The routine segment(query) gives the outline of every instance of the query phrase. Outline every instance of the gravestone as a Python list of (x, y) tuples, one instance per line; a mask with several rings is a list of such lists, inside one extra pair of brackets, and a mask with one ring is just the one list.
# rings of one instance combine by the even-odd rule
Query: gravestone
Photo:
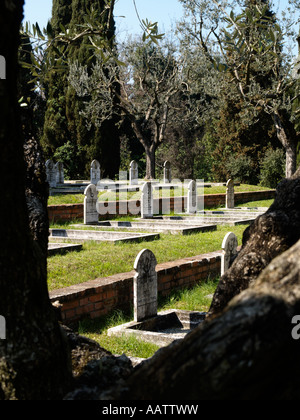
[(192, 180), (188, 185), (187, 207), (187, 213), (189, 214), (193, 214), (197, 212), (197, 186), (196, 181)]
[(50, 188), (56, 188), (57, 184), (56, 168), (52, 160), (51, 159), (46, 161), (46, 171), (47, 181), (49, 185)]
[(64, 167), (62, 162), (57, 162), (55, 166), (56, 174), (56, 180), (57, 184), (64, 184)]
[(157, 298), (158, 294), (157, 289), (157, 277), (156, 268), (157, 262), (155, 256), (151, 251), (146, 249), (140, 252), (135, 261), (134, 268), (136, 270), (136, 274), (134, 277), (134, 318), (135, 322), (139, 322), (149, 318), (155, 317), (157, 314)]
[(101, 178), (101, 171), (100, 164), (97, 160), (93, 160), (91, 164), (90, 174), (90, 178), (91, 184), (97, 185)]
[(141, 203), (141, 218), (143, 219), (152, 218), (153, 216), (153, 190), (152, 183), (150, 182), (145, 182), (142, 188)]
[(171, 165), (169, 161), (166, 161), (164, 164), (164, 183), (167, 184), (167, 183), (171, 183), (172, 178), (171, 171)]
[(4, 317), (2, 316), (0, 316), (0, 340), (5, 340), (6, 338), (6, 321)]
[(130, 173), (129, 175), (130, 185), (138, 185), (138, 166), (137, 162), (133, 160), (130, 164)]
[(99, 217), (99, 215), (97, 211), (97, 205), (98, 195), (96, 186), (94, 184), (90, 184), (85, 190), (84, 195), (85, 195), (84, 202), (84, 224), (98, 223)]
[(6, 61), (4, 57), (0, 55), (0, 79), (1, 79), (5, 80), (6, 78)]
[(238, 247), (238, 240), (235, 234), (231, 232), (229, 232), (225, 237), (222, 244), (222, 250), (223, 250), (221, 262), (221, 275), (222, 277), (225, 273), (231, 266), (234, 259), (238, 253), (237, 249)]
[(235, 206), (234, 187), (234, 181), (230, 179), (227, 183), (226, 186), (226, 209), (233, 209)]

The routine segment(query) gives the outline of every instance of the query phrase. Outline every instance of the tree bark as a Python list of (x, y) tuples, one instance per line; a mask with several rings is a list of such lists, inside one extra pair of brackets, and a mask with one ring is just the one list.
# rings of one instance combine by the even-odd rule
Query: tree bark
[[(60, 398), (66, 392), (72, 379), (69, 353), (53, 307), (50, 302), (47, 287), (47, 254), (45, 250), (46, 245), (47, 223), (44, 192), (40, 194), (40, 207), (32, 203), (36, 197), (31, 187), (36, 181), (27, 182), (27, 203), (25, 195), (25, 187), (26, 171), (24, 161), (24, 145), (21, 131), (20, 116), (17, 94), (17, 57), (19, 42), (19, 29), (23, 14), (23, 0), (8, 0), (0, 3), (0, 54), (6, 58), (7, 80), (0, 80), (0, 176), (3, 181), (2, 196), (0, 236), (2, 240), (0, 246), (0, 313), (6, 320), (6, 340), (0, 340), (0, 399), (14, 399), (31, 400)], [(27, 157), (34, 155), (29, 150)], [(29, 227), (30, 223), (33, 228), (32, 233)], [(33, 170), (32, 175), (37, 172)]]
[(297, 165), (297, 144), (289, 144), (286, 148), (286, 177), (289, 178), (294, 174), (297, 168), (296, 163)]
[(151, 179), (155, 179), (156, 175), (156, 149), (154, 144), (153, 143), (150, 147), (146, 147), (145, 149), (146, 155), (146, 179), (151, 180)]
[(273, 259), (288, 249), (300, 239), (300, 167), (293, 177), (282, 181), (277, 188), (275, 201), (268, 211), (263, 215), (257, 218), (254, 223), (245, 230), (243, 237), (243, 243), (241, 251), (231, 267), (221, 279), (216, 290), (209, 312), (210, 316), (218, 313), (223, 310), (231, 299), (254, 283), (260, 274)]
[[(289, 134), (287, 128), (284, 123), (283, 119), (278, 112), (274, 112), (272, 116), (273, 116), (273, 120), (275, 125), (278, 140), (280, 141), (284, 148), (286, 152), (286, 178), (291, 178), (296, 171), (297, 167), (297, 150), (298, 140), (297, 138), (293, 139), (293, 135)], [(295, 132), (294, 135), (296, 137)]]

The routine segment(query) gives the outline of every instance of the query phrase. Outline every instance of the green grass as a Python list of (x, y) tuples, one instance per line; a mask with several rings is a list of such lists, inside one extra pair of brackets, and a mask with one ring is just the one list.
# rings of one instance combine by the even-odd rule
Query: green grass
[(160, 298), (159, 303), (159, 310), (162, 311), (162, 310), (175, 309), (192, 311), (207, 312), (210, 306), (212, 298), (211, 296), (213, 295), (218, 284), (219, 278), (215, 279), (208, 278), (206, 282), (198, 285), (191, 289), (185, 289), (178, 291), (173, 292), (171, 295), (166, 298)]
[(114, 311), (113, 313), (105, 317), (94, 320), (87, 319), (80, 322), (78, 333), (95, 341), (103, 348), (109, 351), (113, 354), (118, 355), (126, 354), (127, 356), (145, 358), (151, 357), (160, 348), (153, 344), (144, 342), (134, 337), (110, 337), (106, 334), (108, 329), (134, 320), (132, 314), (126, 315), (121, 311)]
[(50, 196), (48, 200), (48, 205), (54, 205), (73, 204), (83, 204), (84, 200), (84, 195), (82, 194), (78, 194), (70, 195), (72, 194), (68, 194), (64, 195), (60, 195)]
[(274, 202), (274, 200), (272, 199), (270, 200), (263, 200), (250, 202), (239, 205), (237, 206), (242, 207), (264, 207), (269, 208)]
[(83, 250), (78, 253), (73, 253), (62, 256), (57, 255), (48, 258), (48, 288), (52, 290), (85, 282), (100, 277), (105, 277), (120, 273), (132, 271), (135, 259), (139, 252), (145, 248), (149, 249), (155, 254), (158, 264), (220, 250), (224, 236), (230, 231), (235, 232), (241, 245), (242, 235), (246, 227), (244, 226), (218, 226), (217, 231), (213, 232), (207, 232), (186, 236), (161, 234), (159, 240), (134, 244), (122, 244), (116, 245), (105, 243), (88, 242), (83, 245)]
[[(73, 195), (57, 195), (49, 197), (48, 205), (77, 204), (83, 203), (84, 199), (84, 194), (75, 194)], [(134, 199), (139, 200), (141, 196), (141, 192), (121, 193), (110, 193), (104, 192), (99, 194), (99, 199), (104, 201), (125, 200), (129, 200)], [(236, 192), (259, 191), (269, 189), (264, 187), (243, 184), (234, 188)], [(204, 188), (204, 195), (217, 194), (221, 194), (226, 193), (226, 187), (218, 187)], [(187, 190), (180, 188), (170, 192), (170, 196), (173, 197), (183, 196), (187, 195)], [(161, 197), (168, 197), (168, 190), (164, 190), (160, 191), (155, 190), (154, 193), (154, 198)], [(198, 193), (200, 194), (203, 192), (199, 188)]]
[[(125, 354), (132, 357), (149, 358), (160, 348), (153, 344), (144, 342), (134, 337), (112, 337), (107, 335), (107, 330), (112, 327), (133, 321), (133, 313), (125, 314), (121, 311), (115, 311), (111, 314), (98, 320), (84, 320), (80, 322), (79, 333), (97, 342), (102, 347), (114, 354)], [(177, 309), (193, 311), (207, 312), (210, 306), (212, 299), (210, 295), (214, 293), (218, 283), (218, 279), (209, 280), (196, 286), (192, 289), (186, 289), (172, 293), (168, 298), (159, 298), (158, 311), (170, 309)]]

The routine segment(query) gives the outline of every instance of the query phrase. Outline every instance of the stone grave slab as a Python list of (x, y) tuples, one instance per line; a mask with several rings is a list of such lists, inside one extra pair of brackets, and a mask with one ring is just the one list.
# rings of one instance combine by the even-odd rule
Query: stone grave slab
[(197, 186), (196, 181), (192, 180), (188, 185), (187, 205), (187, 214), (193, 214), (197, 213)]
[(93, 223), (97, 223), (99, 219), (99, 215), (97, 211), (97, 204), (98, 196), (96, 186), (93, 184), (91, 184), (85, 189), (84, 194), (85, 195), (84, 202), (84, 224)]
[(242, 225), (246, 225), (251, 223), (259, 216), (265, 213), (268, 210), (264, 208), (250, 209), (223, 209), (212, 211), (200, 211), (193, 215), (188, 215), (184, 212), (182, 215), (174, 216), (154, 216), (153, 219), (158, 220), (179, 221), (183, 223), (189, 223), (194, 225), (201, 224), (205, 225), (206, 224), (229, 225), (229, 226)]
[(112, 328), (108, 330), (108, 335), (113, 336), (132, 335), (144, 341), (150, 342), (162, 347), (168, 345), (174, 341), (182, 339), (193, 329), (205, 320), (206, 313), (177, 310), (170, 310), (157, 313), (157, 299), (158, 295), (157, 288), (157, 277), (156, 268), (157, 262), (154, 254), (149, 249), (145, 249), (140, 252), (135, 261), (134, 268), (136, 272), (134, 279), (134, 321)]
[[(202, 225), (198, 224), (192, 225), (188, 223), (179, 223), (176, 221), (157, 221), (145, 220), (141, 221), (139, 220), (134, 222), (118, 221), (107, 221), (99, 222), (96, 224), (90, 224), (91, 227), (95, 227), (101, 229), (107, 228), (107, 227), (119, 230), (136, 231), (140, 231), (175, 234), (186, 235), (195, 234), (204, 232), (213, 231), (217, 230), (217, 225), (209, 224)], [(87, 225), (79, 224), (75, 224), (70, 227), (77, 229)]]
[(130, 164), (129, 177), (129, 181), (130, 185), (137, 185), (138, 183), (138, 177), (139, 175), (138, 166), (137, 162), (133, 160)]
[(148, 219), (153, 217), (153, 187), (151, 182), (145, 182), (142, 188), (141, 205), (141, 218), (144, 219)]
[(156, 233), (151, 234), (135, 232), (120, 232), (108, 231), (86, 230), (59, 229), (50, 229), (50, 235), (49, 239), (52, 241), (67, 242), (73, 241), (83, 243), (87, 241), (104, 242), (108, 242), (116, 244), (121, 243), (127, 242), (131, 242), (136, 243), (144, 241), (151, 241), (159, 239), (160, 235)]
[(185, 338), (185, 336), (205, 320), (206, 313), (171, 309), (166, 311), (159, 312), (155, 317), (139, 322), (134, 321), (109, 329), (107, 334), (110, 336), (133, 336), (144, 341), (152, 343), (162, 347), (166, 346), (177, 340), (181, 340)]
[(96, 185), (100, 181), (101, 177), (101, 167), (99, 161), (95, 159), (95, 160), (92, 161), (90, 169), (90, 183)]
[(213, 225), (226, 225), (230, 226), (245, 225), (251, 224), (257, 217), (251, 217), (247, 216), (241, 217), (233, 217), (227, 216), (221, 217), (191, 216), (158, 216), (153, 220), (162, 220), (179, 221), (187, 223), (193, 225), (206, 225), (204, 224)]
[(157, 262), (155, 256), (152, 251), (144, 248), (138, 255), (135, 261), (134, 266), (136, 273), (134, 277), (134, 319), (136, 323), (156, 316), (157, 314), (157, 301), (158, 297), (157, 284), (157, 275), (156, 270)]
[(235, 202), (234, 185), (234, 181), (230, 179), (227, 183), (226, 186), (226, 207), (227, 209), (231, 209), (235, 207)]
[(171, 183), (172, 177), (171, 165), (169, 161), (165, 161), (164, 164), (164, 184)]
[(223, 241), (222, 245), (222, 249), (221, 270), (221, 275), (222, 277), (229, 268), (230, 268), (235, 257), (237, 256), (238, 252), (237, 247), (238, 249), (238, 241), (237, 236), (232, 232), (228, 232), (230, 233), (227, 233)]

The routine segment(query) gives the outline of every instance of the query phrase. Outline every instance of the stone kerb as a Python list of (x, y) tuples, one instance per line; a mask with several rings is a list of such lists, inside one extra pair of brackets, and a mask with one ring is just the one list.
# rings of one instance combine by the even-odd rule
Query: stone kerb
[(139, 174), (138, 170), (138, 166), (137, 162), (133, 160), (130, 164), (130, 168), (129, 179), (130, 185), (138, 185), (138, 178)]
[(91, 184), (97, 185), (97, 184), (101, 179), (101, 169), (100, 164), (97, 160), (93, 160), (91, 164), (90, 175), (90, 180)]
[(134, 266), (136, 273), (134, 277), (134, 318), (135, 322), (139, 322), (157, 315), (157, 305), (158, 291), (156, 267), (157, 263), (155, 255), (149, 250), (145, 249), (140, 252), (136, 259)]
[(99, 215), (97, 209), (97, 205), (98, 195), (96, 186), (94, 184), (90, 184), (85, 190), (84, 195), (85, 195), (84, 202), (84, 224), (98, 223), (99, 217)]
[(227, 183), (226, 186), (226, 209), (233, 209), (235, 206), (235, 198), (234, 185), (234, 181), (230, 179)]
[(164, 164), (164, 184), (171, 183), (172, 180), (171, 165), (169, 161), (165, 161)]
[(237, 256), (238, 252), (237, 247), (238, 249), (238, 241), (237, 237), (234, 233), (230, 232), (225, 236), (225, 237), (222, 244), (222, 251), (221, 268), (221, 275), (222, 277), (229, 268), (230, 268), (235, 257)]

